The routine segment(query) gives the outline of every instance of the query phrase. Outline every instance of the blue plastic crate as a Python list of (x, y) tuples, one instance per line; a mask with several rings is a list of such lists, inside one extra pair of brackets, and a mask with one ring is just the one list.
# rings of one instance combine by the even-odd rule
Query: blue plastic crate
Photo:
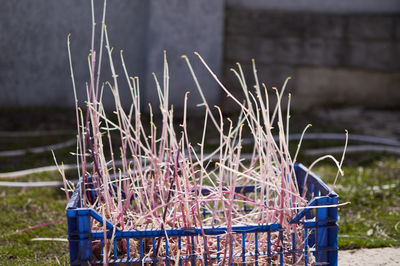
[[(302, 224), (304, 229), (304, 247), (296, 249), (295, 236), (292, 232), (290, 243), (283, 243), (283, 229), (279, 223), (271, 224), (262, 224), (246, 225), (237, 225), (232, 227), (233, 234), (242, 234), (241, 252), (232, 256), (241, 259), (244, 265), (252, 264), (259, 265), (258, 261), (262, 256), (269, 266), (273, 259), (283, 265), (284, 257), (289, 255), (293, 262), (303, 253), (305, 259), (303, 264), (308, 265), (311, 251), (317, 263), (314, 265), (337, 265), (338, 249), (338, 206), (327, 207), (338, 203), (338, 195), (329, 189), (327, 185), (311, 171), (304, 185), (304, 181), (307, 170), (302, 164), (295, 164), (295, 170), (300, 192), (307, 186), (306, 196), (309, 208), (304, 208), (291, 220), (292, 224)], [(100, 242), (100, 250), (103, 251), (104, 231), (91, 231), (91, 218), (106, 226), (108, 239), (114, 236), (113, 255), (108, 261), (109, 264), (156, 265), (174, 265), (178, 257), (169, 257), (168, 242), (166, 236), (177, 239), (180, 249), (184, 247), (184, 242), (191, 243), (189, 250), (195, 250), (194, 243), (194, 238), (202, 235), (201, 228), (185, 228), (160, 230), (120, 230), (108, 221), (103, 221), (102, 216), (92, 209), (86, 208), (81, 208), (80, 201), (80, 182), (66, 208), (66, 212), (68, 220), (68, 234), (71, 265), (83, 265), (102, 264), (103, 260), (95, 257), (93, 253), (93, 244)], [(203, 261), (204, 265), (212, 265), (216, 262), (222, 262), (223, 254), (219, 252), (221, 243), (221, 236), (226, 235), (227, 227), (203, 227), (206, 237), (214, 237), (217, 244), (218, 253), (208, 258), (206, 254), (202, 257), (197, 255), (180, 253), (179, 258), (179, 265), (189, 262), (193, 266)], [(144, 257), (145, 244), (152, 245), (155, 251), (156, 241), (165, 241), (166, 253), (164, 257)], [(130, 239), (133, 239), (139, 243), (139, 257), (131, 257)], [(254, 250), (248, 250), (245, 245), (245, 239), (250, 236), (254, 237), (255, 245)], [(253, 192), (255, 188), (251, 186), (237, 187), (236, 191), (245, 194)], [(126, 240), (126, 255), (117, 250), (118, 242), (124, 239)], [(274, 242), (274, 250), (271, 249), (271, 238), (273, 234), (281, 236), (278, 248)], [(263, 248), (258, 242), (259, 234), (267, 234), (267, 245)], [(323, 206), (318, 208), (312, 208), (315, 206)], [(248, 208), (244, 205), (244, 211)]]

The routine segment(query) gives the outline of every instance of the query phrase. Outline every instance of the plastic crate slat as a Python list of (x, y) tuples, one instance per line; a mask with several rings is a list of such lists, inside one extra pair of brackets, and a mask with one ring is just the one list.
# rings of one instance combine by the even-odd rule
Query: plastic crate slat
[[(175, 261), (177, 257), (172, 257), (168, 257), (146, 258), (141, 259), (139, 258), (133, 258), (127, 259), (129, 258), (110, 259), (109, 262), (110, 264), (115, 263), (139, 263), (137, 262), (150, 263), (156, 261), (160, 262), (161, 261)], [(291, 253), (293, 251), (282, 251), (278, 252), (272, 252), (269, 255), (268, 252), (259, 252), (258, 259), (253, 260), (257, 266), (260, 259), (267, 258), (278, 255)], [(183, 255), (179, 257), (179, 261), (201, 260), (201, 258), (196, 256), (187, 255)], [(255, 253), (248, 252), (243, 255), (247, 258), (251, 257), (255, 257)], [(101, 264), (104, 262), (101, 260), (95, 260), (91, 262), (94, 264)], [(214, 260), (218, 259), (218, 255), (211, 255), (209, 260)], [(239, 258), (243, 256), (242, 254), (236, 254), (232, 257)], [(333, 250), (337, 249), (331, 248), (327, 248), (326, 251)], [(304, 250), (299, 250), (296, 252), (304, 253)], [(310, 248), (309, 252), (314, 252), (316, 251)]]
[[(108, 239), (112, 237), (119, 239), (124, 238), (134, 238), (163, 237), (194, 236), (202, 235), (202, 232), (200, 228), (195, 228), (187, 229), (177, 228), (179, 229), (151, 230), (140, 230), (132, 231), (134, 230), (124, 231), (117, 231), (113, 234), (114, 233), (110, 231), (106, 233)], [(272, 232), (281, 230), (280, 224), (267, 224), (262, 225), (238, 225), (232, 226), (232, 233), (241, 233), (264, 232)], [(227, 233), (227, 227), (204, 227), (203, 229), (206, 235), (212, 236), (213, 235), (219, 235)], [(91, 235), (93, 239), (100, 239), (104, 238), (104, 231), (92, 231)]]
[[(92, 209), (90, 209), (90, 215), (96, 220), (102, 224), (104, 223), (103, 218), (103, 217), (94, 210)], [(106, 228), (110, 230), (114, 229), (114, 227), (112, 223), (106, 219), (105, 221), (106, 225)], [(118, 227), (115, 227), (115, 230), (119, 231)]]

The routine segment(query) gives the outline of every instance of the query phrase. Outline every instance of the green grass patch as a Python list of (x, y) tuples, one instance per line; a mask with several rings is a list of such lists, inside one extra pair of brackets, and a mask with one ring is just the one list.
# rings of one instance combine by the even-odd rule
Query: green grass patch
[[(340, 177), (335, 191), (339, 194), (340, 202), (350, 202), (350, 204), (340, 207), (339, 212), (339, 245), (341, 249), (399, 246), (400, 242), (400, 160), (388, 157), (374, 162), (365, 166), (353, 167), (344, 167), (345, 176)], [(326, 183), (332, 183), (337, 170), (333, 166), (323, 165), (313, 169)]]
[[(57, 238), (67, 238), (67, 226), (66, 222), (45, 226), (15, 234), (12, 233), (27, 227), (50, 222), (65, 218), (65, 212), (66, 198), (64, 192), (57, 188), (0, 188), (0, 263), (3, 265), (58, 265), (57, 259), (63, 264), (67, 264), (69, 259), (67, 242), (42, 241), (32, 241), (31, 239), (40, 237)], [(55, 179), (49, 176), (48, 179)]]
[[(341, 249), (373, 247), (400, 246), (400, 160), (380, 153), (368, 152), (365, 153), (346, 155), (345, 176), (339, 178), (336, 190), (340, 197), (340, 202), (352, 202), (339, 208), (339, 245)], [(13, 234), (16, 230), (65, 218), (65, 212), (66, 198), (64, 192), (57, 188), (0, 188), (0, 265), (57, 265), (57, 259), (63, 264), (67, 264), (69, 259), (68, 252), (68, 246), (67, 242), (31, 241), (31, 239), (39, 237), (67, 238), (67, 226), (66, 222), (38, 228), (17, 234)], [(27, 154), (23, 156), (8, 158), (0, 158), (0, 171), (5, 172), (55, 164), (50, 152), (41, 154)], [(57, 138), (49, 138), (47, 143), (41, 138), (33, 143), (32, 139), (23, 140), (16, 138), (3, 143), (3, 149), (11, 149), (24, 147), (26, 143), (35, 146), (56, 142)], [(328, 184), (333, 182), (337, 170), (333, 165), (324, 162), (316, 166), (313, 170), (318, 175)], [(61, 176), (57, 172), (36, 174), (8, 181), (40, 181), (61, 180)], [(302, 150), (324, 146), (343, 146), (343, 141), (307, 141), (303, 142)], [(56, 151), (57, 160), (67, 163), (76, 163), (75, 158), (69, 153), (75, 150), (73, 146)], [(298, 160), (306, 165), (310, 165), (314, 158), (303, 156)], [(67, 178), (76, 179), (77, 175), (75, 171), (67, 172)], [(297, 142), (290, 142), (293, 155), (297, 146)]]

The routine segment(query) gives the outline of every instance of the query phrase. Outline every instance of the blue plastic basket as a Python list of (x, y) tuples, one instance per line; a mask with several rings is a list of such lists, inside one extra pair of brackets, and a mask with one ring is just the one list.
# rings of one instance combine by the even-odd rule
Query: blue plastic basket
[[(167, 235), (169, 239), (174, 238), (178, 241), (179, 249), (184, 248), (185, 243), (192, 245), (188, 250), (195, 250), (195, 237), (202, 236), (201, 228), (185, 228), (160, 230), (120, 230), (108, 221), (103, 221), (102, 216), (92, 209), (80, 207), (80, 182), (66, 208), (66, 212), (68, 220), (68, 233), (70, 257), (70, 265), (77, 265), (102, 264), (104, 260), (94, 257), (92, 246), (100, 241), (101, 257), (103, 252), (104, 231), (92, 231), (90, 225), (92, 219), (96, 220), (107, 227), (107, 239), (114, 237), (113, 254), (108, 260), (108, 264), (157, 265), (174, 265), (179, 258), (179, 265), (185, 264), (198, 265), (202, 262), (206, 265), (211, 265), (222, 262), (223, 254), (219, 252), (223, 235), (227, 232), (227, 227), (203, 227), (204, 232), (207, 237), (214, 237), (217, 244), (218, 253), (208, 258), (206, 254), (202, 257), (181, 251), (179, 257), (170, 257), (169, 253)], [(338, 195), (329, 189), (323, 181), (310, 171), (305, 185), (304, 181), (307, 170), (302, 164), (295, 164), (295, 170), (300, 192), (307, 186), (306, 196), (309, 208), (302, 209), (290, 222), (294, 224), (303, 225), (304, 231), (304, 247), (296, 249), (295, 236), (292, 232), (290, 243), (283, 243), (283, 229), (279, 223), (269, 224), (240, 225), (232, 226), (232, 233), (242, 235), (241, 253), (232, 255), (236, 258), (240, 258), (244, 265), (259, 265), (259, 259), (263, 258), (270, 266), (272, 261), (279, 261), (280, 265), (284, 265), (284, 256), (289, 256), (294, 263), (300, 255), (304, 254), (304, 264), (308, 266), (311, 251), (314, 257), (317, 265), (337, 265), (338, 249), (338, 209), (336, 205), (338, 201)], [(155, 252), (156, 241), (165, 241), (165, 257), (144, 257), (144, 250), (146, 245), (152, 245)], [(133, 239), (139, 243), (138, 257), (131, 257), (130, 239)], [(255, 241), (255, 250), (248, 250), (245, 245), (245, 239), (252, 234)], [(254, 186), (237, 187), (236, 191), (246, 194), (254, 191)], [(124, 239), (126, 240), (126, 255), (117, 250), (118, 242)], [(280, 242), (272, 251), (271, 235), (280, 235)], [(267, 234), (267, 245), (262, 246), (258, 244), (259, 234)]]

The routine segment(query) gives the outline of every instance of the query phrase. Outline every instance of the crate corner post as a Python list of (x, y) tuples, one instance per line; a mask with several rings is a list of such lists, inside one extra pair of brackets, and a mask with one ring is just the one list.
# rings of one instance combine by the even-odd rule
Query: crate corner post
[(66, 210), (68, 225), (68, 234), (70, 261), (70, 265), (88, 265), (92, 259), (90, 217), (90, 213), (88, 209), (68, 209)]

